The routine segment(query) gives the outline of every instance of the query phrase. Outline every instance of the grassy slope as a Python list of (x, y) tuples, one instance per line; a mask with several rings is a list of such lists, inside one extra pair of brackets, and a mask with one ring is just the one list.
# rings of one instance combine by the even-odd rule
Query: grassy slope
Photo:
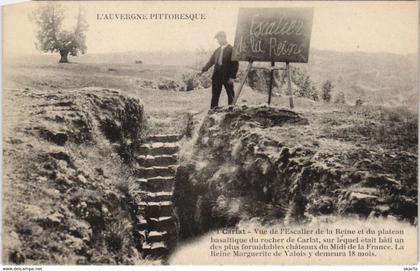
[[(78, 59), (74, 59), (75, 63), (67, 64), (59, 64), (56, 57), (47, 56), (42, 58), (35, 58), (34, 62), (28, 63), (26, 59), (17, 59), (6, 61), (5, 78), (5, 87), (10, 89), (17, 88), (21, 89), (30, 88), (49, 90), (53, 92), (58, 90), (92, 86), (110, 88), (115, 88), (140, 98), (144, 104), (150, 127), (152, 133), (159, 132), (167, 133), (183, 131), (187, 120), (186, 113), (191, 111), (198, 119), (206, 114), (209, 107), (211, 93), (211, 89), (204, 89), (188, 92), (178, 92), (143, 88), (140, 84), (142, 80), (159, 80), (163, 78), (173, 78), (180, 79), (183, 73), (192, 72), (190, 68), (141, 64), (83, 63), (77, 63)], [(367, 106), (359, 108), (348, 106), (327, 105), (310, 101), (306, 99), (295, 98), (295, 110), (305, 114), (311, 123), (324, 126), (331, 127), (331, 129), (323, 129), (325, 133), (344, 138), (353, 135), (361, 139), (384, 144), (393, 143), (393, 148), (412, 149), (414, 144), (413, 154), (417, 151), (417, 134), (416, 130), (417, 112), (400, 107), (386, 108)], [(266, 104), (267, 95), (253, 91), (245, 85), (238, 103), (245, 103), (251, 105), (259, 105)], [(282, 107), (288, 107), (288, 97), (273, 97), (272, 105)], [(223, 105), (227, 103), (226, 93), (222, 92), (220, 104)], [(354, 127), (349, 130), (345, 128), (350, 126)]]
[[(292, 64), (307, 71), (319, 90), (326, 80), (330, 80), (335, 86), (333, 95), (341, 91), (345, 93), (348, 102), (353, 103), (356, 98), (362, 95), (366, 101), (395, 105), (402, 104), (415, 107), (417, 100), (417, 92), (418, 78), (417, 74), (418, 62), (417, 55), (413, 54), (403, 55), (387, 53), (339, 52), (311, 49), (309, 64)], [(76, 61), (90, 63), (100, 61), (104, 63), (131, 63), (140, 58), (145, 63), (179, 65), (194, 67), (202, 65), (207, 61), (212, 52), (178, 51), (180, 52), (130, 52), (110, 54), (90, 54), (80, 57)], [(246, 63), (242, 63), (241, 68), (245, 71)], [(269, 65), (266, 63), (259, 63), (263, 65)]]
[[(205, 113), (209, 109), (211, 93), (211, 89), (205, 89), (189, 92), (180, 92), (164, 91), (142, 88), (139, 83), (143, 80), (158, 80), (162, 78), (180, 78), (182, 73), (192, 71), (187, 68), (168, 66), (125, 64), (110, 64), (82, 63), (58, 64), (56, 58), (48, 57), (44, 59), (37, 59), (35, 63), (26, 63), (25, 59), (14, 60), (6, 63), (5, 78), (5, 88), (23, 88), (48, 89), (53, 92), (58, 90), (92, 86), (118, 89), (124, 92), (136, 95), (141, 98), (145, 106), (145, 111), (149, 116), (154, 124), (157, 131), (168, 132), (163, 130), (167, 128), (173, 131), (180, 131), (184, 125), (184, 114), (189, 111), (196, 113)], [(242, 93), (240, 101), (245, 101), (251, 104), (261, 104), (266, 103), (267, 99), (265, 95), (253, 92), (250, 88), (245, 87)], [(286, 106), (288, 102), (283, 98), (273, 98), (273, 104)], [(220, 104), (227, 104), (227, 98), (223, 91)]]
[[(186, 120), (186, 112), (192, 112), (197, 113), (197, 119), (205, 114), (209, 106), (211, 94), (210, 88), (188, 92), (176, 92), (141, 88), (139, 82), (144, 79), (149, 80), (170, 77), (180, 78), (183, 73), (192, 70), (171, 66), (159, 66), (153, 65), (80, 63), (62, 64), (57, 64), (57, 58), (46, 57), (41, 59), (29, 60), (20, 60), (6, 61), (4, 102), (4, 128), (15, 134), (15, 125), (25, 123), (25, 112), (21, 110), (27, 102), (16, 96), (20, 89), (40, 89), (54, 93), (61, 90), (92, 86), (119, 89), (123, 92), (139, 97), (145, 105), (145, 111), (148, 116), (149, 126), (152, 133), (159, 132), (169, 133), (183, 131)], [(296, 111), (303, 113), (312, 125), (309, 133), (316, 137), (320, 136), (328, 138), (326, 145), (341, 141), (362, 142), (374, 147), (397, 149), (407, 151), (417, 156), (417, 112), (410, 112), (402, 108), (386, 109), (375, 107), (363, 107), (357, 108), (349, 106), (340, 107), (313, 102), (305, 99), (295, 99)], [(245, 86), (239, 102), (252, 105), (265, 104), (267, 99), (266, 95), (254, 92)], [(36, 200), (42, 196), (39, 191), (43, 189), (32, 185), (20, 190), (10, 191), (10, 197), (18, 198), (22, 197), (29, 201)], [(287, 97), (274, 97), (272, 102), (274, 106), (287, 107), (288, 103)], [(24, 164), (32, 158), (23, 152), (18, 154), (20, 163)], [(294, 134), (296, 142), (302, 141), (305, 135)], [(226, 104), (226, 95), (222, 92), (221, 105)], [(12, 165), (5, 165), (5, 173), (12, 169)], [(53, 204), (52, 200), (45, 199), (47, 204)], [(4, 183), (4, 187), (7, 191), (9, 183)], [(17, 186), (24, 187), (24, 183), (18, 183)], [(273, 130), (273, 137), (278, 136)], [(5, 203), (11, 199), (6, 197)]]

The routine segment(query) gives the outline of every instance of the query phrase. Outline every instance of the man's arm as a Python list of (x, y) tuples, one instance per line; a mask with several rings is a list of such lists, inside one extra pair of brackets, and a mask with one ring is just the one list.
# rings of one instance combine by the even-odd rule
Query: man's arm
[(206, 72), (209, 68), (215, 64), (215, 52), (214, 52), (207, 63), (206, 64), (202, 69), (201, 73), (202, 73)]

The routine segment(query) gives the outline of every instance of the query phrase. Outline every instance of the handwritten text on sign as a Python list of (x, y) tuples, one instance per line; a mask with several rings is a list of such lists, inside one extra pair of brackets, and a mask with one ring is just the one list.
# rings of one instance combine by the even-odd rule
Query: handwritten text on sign
[(238, 20), (234, 44), (234, 52), (231, 59), (241, 61), (250, 61), (299, 62), (307, 63), (308, 61), (310, 40), (313, 15), (313, 8), (241, 8), (239, 11)]

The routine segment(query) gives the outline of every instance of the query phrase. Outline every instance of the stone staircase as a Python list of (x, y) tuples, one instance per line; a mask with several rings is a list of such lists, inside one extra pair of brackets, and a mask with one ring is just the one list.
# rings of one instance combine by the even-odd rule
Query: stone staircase
[(139, 147), (137, 151), (138, 155), (136, 156), (137, 164), (135, 171), (135, 177), (139, 190), (137, 194), (139, 198), (137, 202), (137, 219), (136, 232), (141, 244), (141, 251), (143, 251), (143, 256), (160, 257), (167, 255), (170, 249), (176, 244), (177, 232), (178, 227), (173, 208), (172, 201), (174, 182), (178, 158), (177, 153), (179, 149), (178, 141), (181, 135), (173, 134), (167, 135), (154, 135), (150, 136), (146, 139), (146, 143)]

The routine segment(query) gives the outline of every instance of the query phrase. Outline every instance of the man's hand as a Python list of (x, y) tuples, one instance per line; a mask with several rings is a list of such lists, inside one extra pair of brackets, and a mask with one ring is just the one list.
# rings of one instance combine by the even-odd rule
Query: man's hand
[(234, 79), (230, 78), (229, 77), (228, 84), (233, 85), (234, 83)]

